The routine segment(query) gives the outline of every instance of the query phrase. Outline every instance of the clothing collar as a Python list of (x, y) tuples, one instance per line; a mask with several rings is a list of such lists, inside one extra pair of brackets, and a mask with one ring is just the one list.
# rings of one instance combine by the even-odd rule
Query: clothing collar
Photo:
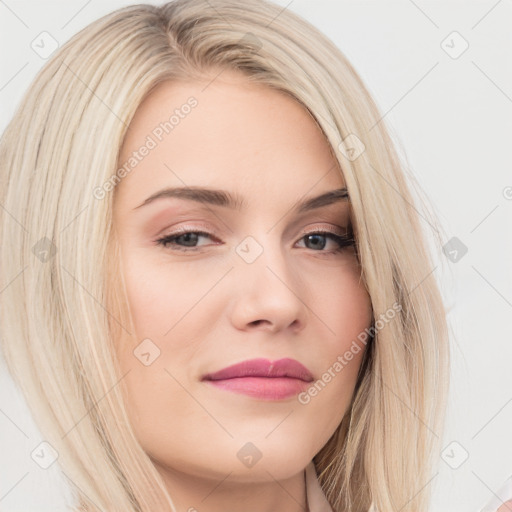
[[(306, 512), (333, 512), (332, 508), (327, 500), (318, 480), (315, 467), (312, 460), (305, 469), (306, 499), (306, 503), (307, 507)], [(378, 512), (372, 503), (368, 512)]]
[(307, 508), (307, 512), (333, 512), (333, 511), (323, 492), (317, 477), (316, 470), (312, 460), (305, 469), (306, 498)]

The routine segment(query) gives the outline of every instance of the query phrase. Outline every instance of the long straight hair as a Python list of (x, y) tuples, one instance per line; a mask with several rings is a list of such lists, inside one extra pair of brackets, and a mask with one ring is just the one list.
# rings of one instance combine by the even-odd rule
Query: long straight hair
[[(335, 512), (367, 512), (371, 504), (381, 512), (427, 512), (430, 496), (429, 482), (439, 454), (448, 384), (449, 339), (445, 308), (432, 270), (432, 262), (412, 192), (413, 178), (406, 171), (380, 113), (360, 77), (339, 49), (323, 34), (299, 16), (265, 0), (228, 1), (178, 0), (159, 6), (137, 5), (119, 9), (82, 29), (49, 59), (29, 88), (0, 141), (0, 181), (1, 344), (11, 375), (20, 387), (45, 438), (59, 452), (59, 462), (72, 487), (81, 511), (142, 511), (175, 509), (162, 479), (134, 435), (123, 400), (122, 376), (116, 359), (115, 330), (127, 329), (122, 305), (126, 303), (119, 268), (119, 248), (111, 227), (116, 178), (120, 179), (118, 155), (135, 110), (159, 82), (210, 77), (225, 69), (237, 70), (250, 80), (287, 93), (308, 110), (323, 132), (341, 168), (351, 200), (351, 212), (362, 279), (370, 295), (375, 324), (396, 303), (401, 306), (394, 319), (371, 333), (351, 404), (337, 430), (313, 460), (324, 492)], [(432, 213), (425, 212), (436, 236), (439, 232)]]

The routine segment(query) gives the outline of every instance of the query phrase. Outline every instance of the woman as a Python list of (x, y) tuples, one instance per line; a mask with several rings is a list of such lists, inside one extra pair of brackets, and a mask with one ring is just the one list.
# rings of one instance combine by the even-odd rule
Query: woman
[(290, 11), (261, 0), (215, 2), (210, 7), (201, 0), (177, 0), (161, 6), (140, 5), (121, 9), (86, 27), (55, 54), (36, 78), (0, 143), (2, 190), (2, 279), (2, 345), (6, 360), (77, 496), (77, 510), (226, 511), (428, 511), (431, 473), (439, 454), (447, 385), (448, 345), (445, 313), (411, 194), (385, 125), (365, 86), (340, 51), (315, 28)]

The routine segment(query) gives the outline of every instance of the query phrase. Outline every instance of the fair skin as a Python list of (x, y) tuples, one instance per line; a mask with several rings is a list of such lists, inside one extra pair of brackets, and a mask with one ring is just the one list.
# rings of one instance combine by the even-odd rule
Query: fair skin
[[(154, 129), (193, 95), (199, 104), (115, 187), (114, 224), (120, 245), (128, 302), (136, 332), (116, 340), (122, 369), (129, 413), (137, 438), (161, 474), (179, 512), (232, 512), (236, 510), (296, 512), (305, 510), (304, 469), (338, 427), (351, 400), (363, 352), (359, 352), (308, 404), (300, 404), (295, 396), (274, 400), (254, 397), (217, 388), (200, 379), (204, 374), (252, 358), (293, 358), (309, 368), (316, 382), (371, 322), (371, 300), (360, 278), (361, 271), (353, 244), (344, 247), (329, 235), (305, 236), (314, 229), (346, 236), (350, 223), (349, 203), (344, 199), (299, 214), (295, 209), (299, 202), (345, 186), (339, 167), (320, 131), (308, 113), (294, 100), (266, 86), (251, 84), (241, 75), (227, 70), (210, 83), (214, 74), (202, 82), (165, 82), (156, 87), (138, 109), (123, 145), (119, 161), (123, 163), (141, 146)], [(244, 198), (241, 210), (174, 197), (160, 198), (137, 208), (150, 196), (165, 187), (217, 188)], [(147, 337), (160, 349), (160, 355), (147, 367), (132, 352)], [(253, 253), (260, 246), (263, 252), (250, 264), (235, 250), (248, 235), (259, 245), (241, 246)], [(155, 241), (183, 227), (190, 232), (205, 231), (210, 234), (181, 236), (165, 247)], [(251, 468), (242, 463), (236, 453), (243, 447), (256, 457), (253, 444), (262, 456)]]

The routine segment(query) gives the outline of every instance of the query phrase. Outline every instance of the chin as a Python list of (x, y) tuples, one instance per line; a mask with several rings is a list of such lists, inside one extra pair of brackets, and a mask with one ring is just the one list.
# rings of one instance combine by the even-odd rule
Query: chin
[[(291, 460), (282, 460), (277, 464), (274, 459), (266, 460), (262, 457), (253, 467), (245, 467), (241, 464), (234, 464), (230, 461), (225, 467), (225, 471), (219, 471), (219, 468), (212, 468), (213, 471), (224, 473), (224, 475), (230, 473), (229, 479), (231, 482), (248, 483), (264, 483), (269, 481), (269, 479), (282, 481), (293, 477), (304, 469), (312, 459), (308, 457), (299, 458)], [(286, 454), (281, 457), (286, 459)]]
[(249, 483), (266, 482), (270, 479), (285, 480), (294, 476), (305, 468), (315, 453), (299, 452), (296, 447), (305, 445), (298, 442), (292, 446), (288, 443), (280, 443), (278, 438), (276, 438), (277, 443), (252, 442), (248, 441), (231, 440), (228, 446), (213, 443), (209, 447), (201, 446), (180, 456), (175, 453), (166, 460), (162, 458), (162, 452), (156, 457), (150, 457), (157, 467), (170, 469), (174, 468), (178, 472), (196, 476), (198, 478), (217, 480), (229, 474), (229, 482)]

